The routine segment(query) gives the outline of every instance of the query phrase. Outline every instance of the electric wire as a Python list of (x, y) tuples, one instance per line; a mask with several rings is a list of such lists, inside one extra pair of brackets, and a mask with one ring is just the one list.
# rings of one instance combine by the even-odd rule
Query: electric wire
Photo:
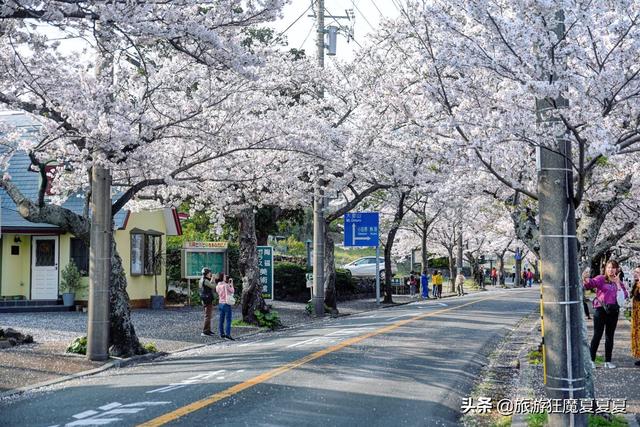
[[(347, 28), (342, 25), (339, 21), (337, 21), (333, 14), (325, 7), (326, 12), (328, 13), (330, 18), (344, 31), (348, 34), (349, 34), (349, 32)], [(363, 48), (363, 46), (356, 40), (352, 37), (351, 39), (361, 48)]]
[(310, 5), (303, 11), (301, 15), (297, 18), (271, 42), (272, 45), (281, 40), (282, 40), (282, 36), (294, 25), (307, 13), (312, 6), (313, 5)]
[(309, 37), (313, 31), (315, 27), (316, 26), (311, 26), (309, 31), (303, 41), (300, 45), (299, 50), (302, 50), (304, 45), (307, 41)]
[(374, 32), (376, 30), (356, 4), (355, 0), (351, 0), (351, 2), (355, 9), (358, 11), (365, 21)]
[(378, 12), (383, 19), (384, 17), (384, 15), (383, 14), (375, 2), (375, 0), (370, 0), (373, 5)]

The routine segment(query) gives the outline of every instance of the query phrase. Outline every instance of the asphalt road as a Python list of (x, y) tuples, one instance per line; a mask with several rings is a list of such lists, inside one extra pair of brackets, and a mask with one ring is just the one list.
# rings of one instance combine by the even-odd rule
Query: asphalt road
[(458, 298), (421, 302), (338, 319), (330, 319), (309, 327), (275, 333), (257, 341), (237, 341), (176, 354), (154, 362), (106, 372), (96, 376), (72, 381), (0, 405), (0, 426), (177, 425), (282, 426), (318, 425), (336, 426), (459, 425), (461, 398), (468, 396), (487, 356), (496, 346), (511, 326), (534, 309), (539, 301), (538, 290), (515, 289), (506, 291), (490, 291)]

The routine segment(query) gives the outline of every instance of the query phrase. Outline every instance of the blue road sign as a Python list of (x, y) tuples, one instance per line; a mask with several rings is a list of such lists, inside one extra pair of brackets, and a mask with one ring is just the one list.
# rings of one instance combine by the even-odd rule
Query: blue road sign
[(522, 255), (519, 248), (516, 248), (515, 254), (514, 257), (516, 261), (520, 261), (522, 259)]
[(379, 242), (378, 230), (379, 226), (379, 212), (355, 212), (345, 214), (344, 219), (344, 246), (358, 246), (373, 247), (378, 246)]

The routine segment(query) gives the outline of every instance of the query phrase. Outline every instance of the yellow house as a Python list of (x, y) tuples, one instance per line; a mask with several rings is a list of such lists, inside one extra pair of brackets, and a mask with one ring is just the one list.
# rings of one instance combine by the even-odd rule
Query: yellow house
[[(72, 259), (83, 276), (83, 281), (88, 282), (89, 249), (83, 241), (51, 224), (29, 222), (20, 216), (13, 200), (0, 188), (0, 300), (32, 300), (44, 305), (57, 303), (60, 293), (61, 272)], [(114, 234), (118, 252), (122, 259), (128, 285), (127, 290), (133, 307), (147, 307), (152, 295), (166, 295), (166, 270), (163, 262), (153, 262), (166, 256), (166, 236), (180, 235), (182, 231), (177, 213), (172, 207), (158, 210), (135, 212), (121, 211), (114, 216)], [(23, 152), (17, 152), (11, 156), (7, 173), (25, 196), (35, 201), (40, 182), (40, 174), (31, 170), (29, 157)], [(62, 206), (78, 213), (83, 212), (85, 202), (83, 197), (72, 196)], [(76, 301), (86, 302), (88, 295), (88, 286), (85, 292), (76, 296)]]

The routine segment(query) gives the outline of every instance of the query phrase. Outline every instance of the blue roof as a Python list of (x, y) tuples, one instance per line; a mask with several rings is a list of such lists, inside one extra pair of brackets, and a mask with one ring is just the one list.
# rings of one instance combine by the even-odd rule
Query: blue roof
[[(30, 170), (30, 160), (27, 153), (23, 151), (16, 151), (10, 159), (8, 170), (12, 182), (19, 188), (23, 195), (34, 201), (36, 200), (40, 181), (39, 173)], [(16, 228), (32, 230), (58, 228), (54, 225), (46, 223), (34, 223), (26, 220), (18, 213), (16, 205), (4, 189), (0, 188), (0, 206), (1, 210), (0, 223), (2, 230)], [(33, 127), (37, 125), (24, 114), (12, 114), (10, 115), (0, 115), (0, 121), (20, 127)], [(84, 195), (78, 194), (69, 196), (62, 206), (82, 216), (85, 202)], [(124, 226), (127, 212), (121, 209), (114, 217), (115, 228), (120, 228)], [(2, 145), (0, 145), (0, 151), (3, 151)]]

